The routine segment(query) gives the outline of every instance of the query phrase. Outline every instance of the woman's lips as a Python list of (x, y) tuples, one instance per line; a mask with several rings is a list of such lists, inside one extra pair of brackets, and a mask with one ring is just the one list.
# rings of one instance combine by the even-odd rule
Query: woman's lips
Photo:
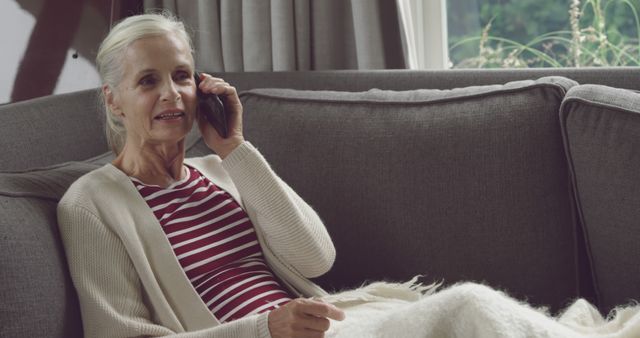
[(185, 113), (183, 112), (174, 112), (170, 113), (164, 113), (160, 114), (153, 119), (160, 120), (176, 120), (181, 118), (185, 116)]

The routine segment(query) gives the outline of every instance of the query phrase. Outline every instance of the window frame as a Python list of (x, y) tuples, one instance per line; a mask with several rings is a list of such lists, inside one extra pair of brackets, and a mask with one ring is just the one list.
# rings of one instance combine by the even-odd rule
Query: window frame
[(427, 69), (440, 70), (449, 68), (447, 18), (447, 13), (446, 0), (397, 0), (399, 14), (403, 25), (406, 43), (407, 63), (409, 69)]

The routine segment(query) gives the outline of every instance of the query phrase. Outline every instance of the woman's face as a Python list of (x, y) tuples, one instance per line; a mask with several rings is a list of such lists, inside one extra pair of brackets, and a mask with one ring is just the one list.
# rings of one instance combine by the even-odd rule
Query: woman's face
[(184, 138), (190, 130), (195, 119), (196, 103), (196, 89), (193, 77), (193, 62), (188, 45), (171, 33), (163, 36), (151, 37), (137, 40), (126, 49), (122, 61), (123, 78), (110, 96), (107, 88), (107, 100), (113, 112), (121, 117), (127, 132), (127, 143), (136, 141), (140, 145), (151, 145), (174, 144)]

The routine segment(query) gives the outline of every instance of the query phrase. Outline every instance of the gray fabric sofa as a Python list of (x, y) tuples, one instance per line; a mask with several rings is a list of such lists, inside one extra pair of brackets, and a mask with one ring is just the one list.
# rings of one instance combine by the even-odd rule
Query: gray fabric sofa
[[(423, 282), (442, 281), (446, 285), (465, 280), (482, 282), (555, 313), (579, 296), (596, 303), (602, 312), (640, 297), (640, 222), (640, 93), (640, 68), (616, 69), (564, 69), (437, 71), (352, 71), (219, 74), (243, 92), (246, 137), (263, 153), (273, 167), (322, 217), (337, 247), (337, 259), (333, 269), (316, 281), (329, 290), (340, 290), (376, 280), (402, 281), (421, 274)], [(67, 269), (55, 219), (56, 203), (71, 183), (81, 175), (113, 159), (105, 143), (95, 89), (0, 106), (1, 153), (0, 172), (0, 337), (74, 337), (83, 335), (78, 302)], [(210, 153), (194, 131), (188, 138), (188, 156), (198, 156)]]

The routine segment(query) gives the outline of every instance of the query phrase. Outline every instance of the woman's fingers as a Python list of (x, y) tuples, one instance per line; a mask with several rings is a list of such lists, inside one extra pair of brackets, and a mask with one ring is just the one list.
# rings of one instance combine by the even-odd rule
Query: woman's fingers
[(325, 318), (313, 317), (306, 318), (302, 318), (300, 321), (301, 327), (303, 329), (320, 332), (326, 332), (330, 327), (330, 323), (329, 319)]
[(343, 311), (331, 304), (323, 302), (318, 300), (308, 299), (302, 299), (298, 305), (297, 310), (304, 314), (317, 317), (323, 318), (327, 318), (336, 320), (340, 321), (344, 319), (345, 315)]
[(209, 83), (201, 84), (200, 88), (203, 92), (208, 93), (213, 93), (219, 95), (230, 95), (234, 93), (235, 93), (235, 88), (228, 83), (226, 82), (211, 82), (213, 83)]
[(232, 86), (227, 82), (220, 78), (215, 78), (208, 74), (201, 73), (201, 81), (199, 85), (200, 90), (206, 93), (211, 93), (219, 95), (232, 95), (236, 92), (235, 87)]
[(295, 299), (283, 306), (272, 311), (269, 315), (269, 327), (272, 337), (276, 338), (293, 337), (323, 337), (325, 332), (330, 328), (330, 319), (339, 320), (343, 320), (345, 316), (343, 311), (331, 304), (325, 303), (321, 301), (309, 299)]
[(198, 87), (202, 92), (215, 94), (225, 98), (227, 104), (231, 105), (235, 111), (235, 109), (241, 110), (241, 103), (239, 98), (235, 87), (231, 85), (227, 82), (220, 78), (212, 77), (210, 74), (201, 73), (201, 81), (199, 87)]

